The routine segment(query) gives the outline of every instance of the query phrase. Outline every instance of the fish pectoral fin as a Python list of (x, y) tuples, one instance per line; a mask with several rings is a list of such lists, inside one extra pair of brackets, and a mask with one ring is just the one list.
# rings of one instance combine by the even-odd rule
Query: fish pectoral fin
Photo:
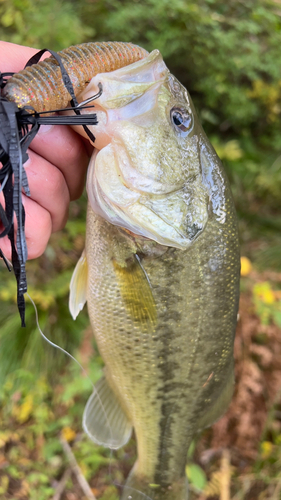
[(154, 331), (157, 321), (157, 310), (149, 280), (137, 254), (134, 259), (128, 261), (125, 267), (120, 266), (115, 260), (113, 264), (120, 288), (120, 292), (128, 313), (132, 319), (144, 328)]
[(83, 427), (88, 436), (97, 444), (113, 449), (117, 449), (125, 445), (130, 438), (132, 430), (132, 424), (130, 423), (115, 394), (109, 385), (105, 377), (102, 377), (95, 386), (95, 390), (90, 397), (86, 405), (83, 416)]
[(86, 302), (87, 298), (86, 296), (87, 292), (88, 268), (86, 255), (84, 250), (78, 262), (77, 263), (72, 276), (70, 284), (69, 307), (70, 312), (74, 320), (75, 320), (79, 313), (83, 308)]

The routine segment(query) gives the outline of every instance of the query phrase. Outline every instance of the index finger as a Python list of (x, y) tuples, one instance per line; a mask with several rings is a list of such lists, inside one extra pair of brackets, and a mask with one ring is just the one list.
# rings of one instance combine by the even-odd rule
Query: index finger
[[(24, 68), (26, 62), (39, 50), (31, 47), (26, 47), (3, 41), (0, 41), (0, 55), (1, 53), (0, 62), (0, 68), (1, 72), (17, 72)], [(45, 57), (49, 57), (47, 54)], [(44, 56), (42, 58), (44, 59)]]

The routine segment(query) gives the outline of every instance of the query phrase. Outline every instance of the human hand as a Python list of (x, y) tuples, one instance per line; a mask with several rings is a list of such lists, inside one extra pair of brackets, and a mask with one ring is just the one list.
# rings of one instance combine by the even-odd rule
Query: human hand
[[(44, 252), (52, 232), (62, 229), (67, 221), (69, 202), (76, 199), (82, 194), (89, 157), (89, 148), (82, 138), (69, 127), (57, 125), (53, 126), (41, 126), (28, 151), (29, 159), (24, 165), (27, 174), (31, 196), (21, 195), (26, 214), (25, 231), (28, 250), (28, 259), (36, 258)], [(0, 72), (17, 72), (24, 68), (26, 62), (39, 50), (0, 41)], [(7, 258), (11, 258), (10, 242), (7, 237), (0, 238), (0, 247)], [(0, 194), (0, 202), (3, 206), (3, 195)], [(0, 233), (3, 228), (0, 221)], [(48, 52), (45, 57), (49, 56)]]

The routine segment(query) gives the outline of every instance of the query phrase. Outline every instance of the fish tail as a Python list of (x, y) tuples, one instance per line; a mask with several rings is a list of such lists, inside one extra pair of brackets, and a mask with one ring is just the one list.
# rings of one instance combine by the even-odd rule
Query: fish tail
[(121, 500), (188, 500), (188, 486), (187, 479), (184, 477), (180, 478), (176, 481), (170, 484), (163, 485), (151, 482), (146, 479), (139, 476), (136, 465), (134, 467), (131, 471), (122, 491)]

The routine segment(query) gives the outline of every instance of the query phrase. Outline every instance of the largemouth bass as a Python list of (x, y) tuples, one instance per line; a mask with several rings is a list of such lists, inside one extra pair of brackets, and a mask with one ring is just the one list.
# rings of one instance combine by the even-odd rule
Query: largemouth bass
[(233, 389), (233, 344), (238, 308), (240, 263), (236, 217), (229, 185), (221, 163), (203, 131), (187, 91), (167, 69), (159, 52), (155, 51), (144, 59), (117, 71), (96, 75), (79, 97), (84, 101), (97, 92), (98, 84), (102, 84), (103, 94), (95, 103), (99, 124), (91, 129), (96, 137), (96, 150), (89, 166), (87, 188), (89, 200), (85, 250), (75, 270), (71, 284), (70, 309), (75, 318), (87, 299), (90, 319), (100, 352), (105, 362), (105, 375), (88, 401), (84, 415), (84, 428), (94, 442), (117, 449), (127, 442), (134, 427), (137, 442), (138, 458), (124, 489), (122, 499), (187, 499), (187, 489), (185, 474), (186, 456), (192, 439), (198, 431), (214, 422), (225, 410), (231, 398)]
[[(185, 500), (188, 494), (185, 470), (187, 451), (195, 434), (216, 420), (225, 410), (231, 398), (233, 389), (233, 344), (238, 308), (240, 264), (236, 216), (229, 186), (222, 165), (201, 127), (188, 92), (167, 69), (158, 50), (148, 55), (144, 50), (131, 45), (107, 43), (69, 49), (60, 53), (81, 102), (91, 98), (102, 85), (102, 95), (94, 102), (99, 124), (92, 127), (96, 148), (89, 166), (87, 188), (89, 200), (85, 251), (78, 263), (71, 282), (70, 309), (75, 318), (86, 301), (94, 334), (106, 366), (105, 375), (98, 383), (86, 406), (83, 419), (84, 428), (93, 441), (113, 449), (123, 446), (129, 439), (134, 427), (137, 442), (138, 458), (123, 491), (122, 499), (142, 500), (146, 497), (162, 500)], [(10, 79), (5, 89), (6, 96), (21, 106), (31, 103), (38, 111), (67, 106), (68, 95), (61, 81), (59, 65), (51, 58)]]

